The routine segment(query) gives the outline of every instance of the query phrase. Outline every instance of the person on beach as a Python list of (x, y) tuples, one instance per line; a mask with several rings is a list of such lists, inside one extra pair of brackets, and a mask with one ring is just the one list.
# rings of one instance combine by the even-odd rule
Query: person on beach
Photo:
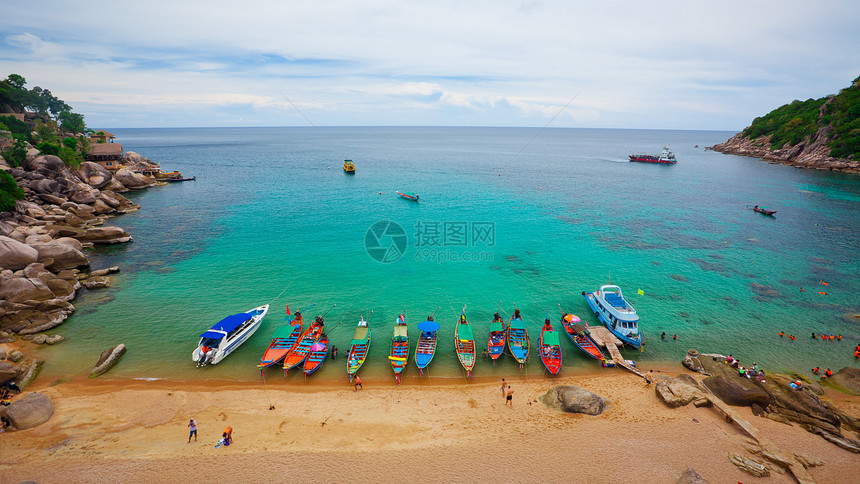
[(505, 405), (506, 405), (510, 404), (512, 407), (512, 396), (514, 392), (510, 385), (508, 385), (506, 391), (506, 400)]
[(223, 433), (223, 436), (225, 440), (225, 445), (229, 445), (233, 442), (232, 437), (232, 428), (231, 426), (227, 426)]
[(190, 430), (188, 441), (187, 443), (191, 443), (191, 438), (193, 435), (195, 443), (197, 440), (197, 424), (196, 422), (192, 417), (189, 422), (188, 426)]
[(338, 351), (337, 347), (333, 345), (332, 350), (331, 359), (333, 360), (336, 358)]
[(653, 379), (653, 370), (649, 370), (649, 371), (644, 378), (647, 385), (649, 385), (652, 383)]
[(363, 389), (361, 378), (358, 376), (356, 376), (354, 380), (354, 384), (355, 390), (353, 391), (358, 391), (359, 389)]
[(830, 377), (834, 374), (833, 373), (829, 367), (825, 372), (821, 379), (825, 379)]
[(819, 367), (815, 367), (812, 369), (812, 373), (816, 375), (819, 375), (820, 373), (820, 369)]
[(505, 396), (506, 392), (507, 385), (505, 380), (506, 379), (502, 378), (501, 390), (503, 397)]

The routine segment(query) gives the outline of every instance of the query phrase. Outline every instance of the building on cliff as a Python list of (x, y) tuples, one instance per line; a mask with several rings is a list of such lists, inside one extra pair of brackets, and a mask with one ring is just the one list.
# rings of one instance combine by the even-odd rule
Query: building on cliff
[(94, 144), (87, 153), (86, 160), (95, 162), (103, 166), (108, 170), (112, 171), (116, 171), (120, 169), (120, 161), (123, 155), (122, 145), (119, 143), (104, 143)]

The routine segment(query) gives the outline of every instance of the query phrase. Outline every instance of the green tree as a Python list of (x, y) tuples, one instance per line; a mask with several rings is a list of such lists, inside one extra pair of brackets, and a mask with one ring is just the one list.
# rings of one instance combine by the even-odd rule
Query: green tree
[(39, 142), (50, 143), (55, 143), (58, 137), (54, 128), (48, 124), (40, 121), (35, 124), (34, 129), (35, 134), (34, 137), (35, 141)]
[(79, 167), (84, 160), (80, 153), (74, 149), (65, 146), (61, 148), (60, 147), (58, 155), (64, 162), (68, 166), (75, 168)]
[(62, 140), (63, 147), (64, 146), (74, 150), (78, 148), (78, 141), (73, 137), (67, 137)]
[(54, 144), (46, 142), (41, 142), (36, 145), (36, 149), (43, 155), (50, 155), (57, 156), (59, 155), (60, 147)]
[(0, 170), (0, 211), (4, 212), (9, 211), (13, 208), (17, 200), (23, 199), (25, 195), (22, 189), (17, 184), (16, 180), (11, 175), (4, 171)]
[(26, 158), (27, 152), (27, 145), (22, 139), (16, 139), (16, 141), (13, 145), (2, 152), (2, 156), (10, 166), (17, 167), (21, 165)]
[(21, 121), (14, 117), (10, 116), (0, 116), (0, 121), (2, 121), (13, 134), (22, 135), (27, 139), (29, 139), (31, 131), (29, 124), (25, 122)]
[(82, 134), (77, 137), (78, 145), (81, 154), (85, 157), (89, 152), (92, 147), (93, 142), (90, 138)]
[(84, 115), (68, 111), (63, 111), (57, 116), (60, 123), (60, 127), (64, 132), (75, 133), (85, 133), (86, 127), (84, 120)]

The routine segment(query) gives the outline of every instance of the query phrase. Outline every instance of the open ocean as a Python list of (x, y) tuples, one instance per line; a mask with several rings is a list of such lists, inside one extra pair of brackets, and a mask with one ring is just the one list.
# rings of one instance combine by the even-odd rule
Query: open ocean
[[(309, 379), (347, 382), (344, 357), (359, 316), (369, 319), (374, 341), (360, 376), (394, 379), (387, 358), (395, 317), (406, 314), (414, 354), (419, 322), (438, 309), (439, 344), (428, 373), (433, 377), (463, 377), (453, 349), (453, 327), (464, 305), (479, 349), (486, 347), (487, 327), (500, 303), (506, 321), (517, 305), (531, 330), (532, 354), (525, 375), (546, 374), (534, 350), (546, 313), (560, 331), (558, 306), (596, 325), (580, 292), (596, 290), (611, 278), (637, 310), (646, 343), (644, 352), (626, 348), (624, 355), (640, 364), (681, 360), (687, 348), (732, 354), (772, 372), (858, 365), (852, 354), (860, 335), (860, 303), (860, 176), (800, 169), (703, 150), (733, 135), (722, 131), (414, 127), (111, 129), (125, 148), (198, 180), (126, 194), (143, 209), (111, 220), (134, 236), (134, 243), (95, 250), (93, 268), (120, 265), (113, 288), (80, 292), (74, 315), (53, 331), (68, 338), (63, 344), (34, 350), (46, 362), (43, 372), (57, 378), (88, 373), (101, 351), (122, 342), (129, 350), (108, 377), (259, 380), (258, 360), (287, 313), (314, 304), (304, 320), (325, 312), (326, 330), (341, 353)], [(220, 364), (198, 370), (190, 359), (200, 334), (223, 317), (272, 302), (259, 332)], [(382, 220), (398, 223), (406, 237), (382, 238), (382, 248), (407, 243), (400, 259), (379, 263), (382, 251), (367, 251), (368, 229)], [(677, 155), (677, 166), (627, 163), (629, 152), (658, 153), (665, 144)], [(597, 365), (563, 336), (564, 372)], [(510, 355), (496, 367), (479, 356), (474, 377), (518, 374)], [(811, 341), (809, 333), (842, 333), (842, 342)], [(746, 206), (758, 203), (779, 211), (773, 219), (754, 212)], [(281, 370), (272, 367), (266, 374), (269, 385), (285, 381)], [(340, 168), (345, 157), (355, 160), (357, 175), (347, 175)], [(395, 190), (419, 193), (419, 204), (397, 197)], [(411, 357), (404, 382), (419, 378)], [(302, 371), (292, 371), (286, 382), (302, 384)], [(796, 341), (777, 337), (780, 330), (798, 336)]]

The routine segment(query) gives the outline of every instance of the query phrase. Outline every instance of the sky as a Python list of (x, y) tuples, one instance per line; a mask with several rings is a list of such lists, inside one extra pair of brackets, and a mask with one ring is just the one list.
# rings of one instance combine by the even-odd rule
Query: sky
[(27, 87), (42, 86), (83, 114), (89, 127), (328, 126), (487, 126), (741, 130), (756, 118), (783, 104), (837, 93), (860, 74), (860, 1), (724, 0), (717, 2), (643, 0), (410, 1), (172, 0), (92, 2), (0, 0), (0, 79), (14, 72), (27, 78)]

